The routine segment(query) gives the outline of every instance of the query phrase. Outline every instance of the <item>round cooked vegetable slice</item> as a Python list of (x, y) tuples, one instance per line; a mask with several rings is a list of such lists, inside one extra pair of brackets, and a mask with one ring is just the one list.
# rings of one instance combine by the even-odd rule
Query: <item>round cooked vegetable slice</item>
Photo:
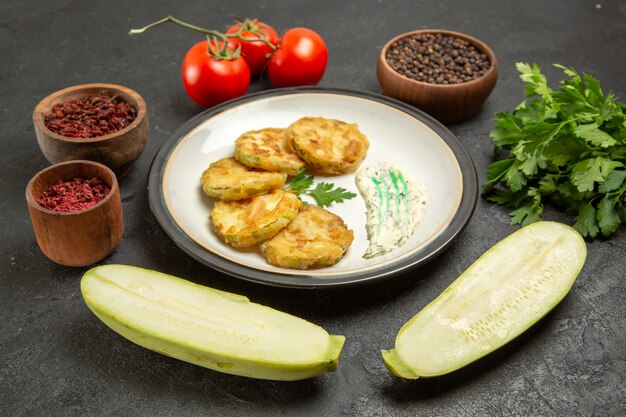
[(289, 147), (285, 133), (285, 129), (267, 128), (262, 130), (250, 131), (243, 134), (235, 141), (236, 149), (235, 153), (237, 160), (250, 167), (271, 171), (276, 171), (285, 173), (294, 177), (304, 167), (304, 163)]
[(291, 146), (299, 157), (304, 161), (309, 169), (318, 173), (331, 174), (340, 174), (355, 171), (365, 157), (369, 146), (369, 142), (366, 136), (361, 132), (356, 124), (351, 124), (338, 120), (319, 117), (304, 117), (291, 124), (287, 129), (285, 134)]
[(203, 172), (201, 182), (203, 190), (208, 196), (222, 200), (240, 200), (249, 198), (258, 195), (266, 194), (276, 189), (280, 189), (285, 183), (287, 178), (287, 174), (276, 172), (268, 172), (255, 169), (243, 164), (232, 157), (227, 157), (214, 162)]
[(81, 291), (87, 306), (109, 327), (131, 341), (151, 350), (188, 362), (221, 372), (261, 379), (280, 380), (297, 380), (313, 377), (323, 372), (335, 370), (345, 340), (344, 336), (330, 335), (320, 327), (300, 318), (251, 302), (245, 297), (213, 289), (155, 271), (126, 265), (106, 265), (91, 269), (82, 278)]
[(586, 247), (583, 238), (572, 228), (563, 224), (552, 222), (537, 222), (522, 228), (493, 246), (456, 279), (446, 290), (402, 327), (397, 336), (394, 349), (382, 351), (383, 359), (387, 367), (394, 375), (409, 379), (438, 376), (454, 371), (496, 350), (521, 334), (548, 313), (565, 297), (583, 266), (586, 256)]
[(295, 217), (302, 205), (301, 200), (292, 192), (275, 189), (272, 193), (254, 197), (250, 199), (238, 201), (216, 201), (211, 212), (211, 220), (218, 235), (227, 243), (235, 247), (248, 247), (272, 237), (285, 227)]
[(340, 217), (322, 208), (308, 205), (301, 209), (292, 221), (276, 235), (260, 244), (260, 249), (270, 264), (282, 267), (302, 270), (327, 267), (333, 265), (339, 261), (352, 243), (354, 238), (353, 231), (348, 228)]

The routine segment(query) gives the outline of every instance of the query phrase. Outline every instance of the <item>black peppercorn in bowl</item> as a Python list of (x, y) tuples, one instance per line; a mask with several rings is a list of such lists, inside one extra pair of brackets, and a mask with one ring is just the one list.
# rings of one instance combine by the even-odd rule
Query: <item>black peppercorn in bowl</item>
[(495, 86), (498, 73), (498, 61), (494, 53), (485, 43), (468, 35), (453, 31), (426, 29), (406, 33), (396, 36), (386, 43), (380, 53), (377, 64), (377, 75), (383, 94), (398, 99), (414, 106), (428, 113), (443, 123), (449, 124), (461, 122), (476, 115)]
[(148, 141), (148, 119), (146, 103), (138, 93), (128, 88), (114, 84), (96, 83), (72, 86), (53, 93), (39, 102), (33, 112), (33, 121), (39, 147), (48, 161), (53, 164), (73, 160), (89, 160), (103, 164), (112, 169), (118, 178), (124, 177), (142, 153)]

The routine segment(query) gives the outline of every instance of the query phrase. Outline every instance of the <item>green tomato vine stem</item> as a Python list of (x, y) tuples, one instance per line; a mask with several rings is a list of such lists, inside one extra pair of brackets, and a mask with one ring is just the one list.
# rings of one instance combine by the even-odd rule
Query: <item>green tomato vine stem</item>
[[(244, 42), (261, 42), (265, 44), (274, 51), (278, 48), (267, 39), (266, 33), (262, 28), (262, 26), (248, 19), (240, 21), (241, 25), (236, 33), (226, 34), (215, 30), (203, 28), (186, 22), (176, 18), (170, 15), (162, 19), (147, 25), (143, 28), (130, 30), (129, 35), (141, 34), (150, 29), (165, 23), (169, 22), (197, 32), (205, 34), (209, 39), (209, 43), (219, 38), (224, 42), (224, 46), (220, 52), (226, 53), (226, 50), (229, 38), (233, 38), (238, 39)], [(244, 30), (262, 35), (255, 39), (248, 39), (241, 36)], [(235, 59), (230, 57), (224, 57), (220, 55), (215, 56), (224, 59)], [(210, 46), (208, 52), (212, 52)]]

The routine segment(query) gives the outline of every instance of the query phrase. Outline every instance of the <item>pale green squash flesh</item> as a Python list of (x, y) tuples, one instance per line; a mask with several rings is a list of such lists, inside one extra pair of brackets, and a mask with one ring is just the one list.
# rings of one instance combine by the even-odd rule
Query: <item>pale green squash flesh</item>
[(81, 282), (81, 292), (88, 307), (108, 326), (129, 340), (154, 351), (217, 371), (255, 378), (275, 380), (297, 380), (312, 377), (324, 372), (335, 370), (345, 341), (344, 336), (331, 336), (324, 329), (300, 318), (251, 302), (245, 297), (213, 289), (155, 271), (124, 265), (105, 265), (88, 270)]
[(407, 379), (439, 376), (456, 370), (494, 351), (521, 334), (553, 309), (567, 294), (583, 266), (586, 256), (586, 246), (581, 236), (571, 227), (556, 222), (538, 222), (522, 228), (493, 246), (456, 279), (446, 290), (402, 327), (397, 336), (394, 349), (381, 351), (386, 367), (395, 375)]

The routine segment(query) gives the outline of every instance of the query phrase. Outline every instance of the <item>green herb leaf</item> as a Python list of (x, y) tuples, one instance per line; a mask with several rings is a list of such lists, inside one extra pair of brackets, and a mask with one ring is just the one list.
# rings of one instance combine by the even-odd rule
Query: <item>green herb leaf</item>
[(548, 174), (539, 180), (539, 191), (544, 195), (549, 195), (557, 191), (557, 187), (558, 181), (560, 177), (558, 174)]
[(599, 190), (601, 193), (605, 193), (613, 191), (619, 189), (623, 185), (626, 178), (626, 171), (620, 170), (613, 170), (606, 176), (606, 181), (599, 186)]
[(483, 185), (483, 189), (487, 189), (500, 180), (516, 159), (507, 159), (494, 162), (487, 167), (487, 176), (488, 182)]
[(297, 196), (305, 192), (312, 184), (315, 176), (309, 175), (310, 176), (305, 175), (305, 170), (303, 169), (298, 172), (296, 176), (292, 179), (287, 188), (292, 190)]
[(493, 194), (489, 195), (487, 198), (488, 201), (501, 205), (513, 205), (513, 193), (498, 190)]
[(598, 205), (597, 216), (598, 220), (598, 224), (602, 233), (602, 235), (606, 237), (609, 236), (616, 231), (619, 226), (621, 221), (617, 212), (615, 208), (613, 199), (612, 199), (607, 196), (605, 196)]
[(577, 73), (574, 69), (570, 68), (568, 68), (560, 64), (553, 64), (554, 68), (555, 67), (563, 70), (565, 74), (569, 76), (574, 79), (576, 79), (576, 78), (580, 79), (579, 75)]
[(536, 207), (531, 203), (529, 203), (510, 213), (511, 219), (511, 224), (520, 224), (524, 226), (540, 220), (542, 212), (542, 208)]
[(497, 146), (504, 146), (517, 143), (523, 136), (521, 128), (521, 121), (514, 115), (507, 113), (498, 113), (496, 119), (494, 119), (496, 126), (490, 135)]
[(615, 168), (623, 166), (621, 162), (609, 160), (602, 157), (598, 157), (588, 159), (578, 162), (572, 166), (571, 182), (582, 192), (587, 191), (592, 191), (594, 188), (594, 183), (598, 183), (605, 182), (606, 178), (611, 171)]
[(537, 94), (547, 101), (553, 101), (551, 96), (552, 90), (548, 87), (546, 77), (541, 72), (540, 68), (535, 64), (531, 65), (524, 63), (517, 63), (516, 67), (520, 73), (520, 78), (527, 83), (525, 89), (527, 97), (531, 97)]
[(589, 237), (593, 238), (596, 237), (599, 231), (596, 218), (596, 211), (592, 204), (588, 203), (580, 210), (575, 222), (573, 226), (583, 237)]
[(511, 191), (515, 192), (519, 191), (526, 185), (527, 181), (523, 174), (519, 169), (521, 162), (516, 160), (506, 172), (504, 176), (505, 183)]
[(314, 175), (305, 175), (305, 169), (299, 171), (286, 188), (291, 190), (298, 196), (305, 194), (312, 197), (320, 207), (328, 206), (334, 202), (342, 202), (345, 200), (355, 198), (356, 194), (348, 191), (341, 187), (335, 188), (334, 184), (323, 182), (318, 183), (314, 189), (310, 190), (314, 180)]
[(565, 124), (565, 123), (554, 124), (543, 121), (541, 121), (528, 125), (524, 129), (525, 137), (523, 143), (523, 150), (528, 154), (534, 154), (538, 152), (543, 152), (544, 148), (551, 142), (560, 131)]
[(513, 207), (518, 207), (523, 201), (527, 199), (527, 192), (524, 190), (514, 193), (506, 191), (501, 190), (497, 190), (487, 196), (487, 200), (501, 205), (507, 205)]
[(546, 168), (546, 162), (543, 156), (528, 155), (524, 161), (520, 164), (520, 168), (526, 177), (534, 176), (538, 172), (539, 168)]
[(600, 130), (596, 123), (592, 123), (588, 124), (579, 125), (574, 131), (575, 135), (584, 139), (592, 145), (599, 146), (604, 148), (615, 145), (617, 142), (612, 136), (607, 133)]
[(549, 146), (546, 147), (543, 152), (543, 156), (548, 160), (553, 167), (561, 167), (566, 165), (573, 160), (579, 159), (583, 153), (589, 151), (591, 148), (585, 145), (573, 136), (564, 136), (552, 141)]
[(334, 184), (323, 182), (317, 184), (316, 188), (309, 192), (307, 194), (314, 198), (317, 203), (320, 207), (328, 206), (334, 202), (339, 202), (356, 197), (355, 193), (350, 192), (345, 189), (340, 187), (334, 188)]
[(610, 93), (607, 96), (604, 103), (600, 108), (600, 112), (599, 117), (604, 121), (609, 121), (615, 117), (623, 116), (620, 109), (619, 105), (616, 103), (616, 99), (614, 95)]
[(588, 97), (588, 101), (594, 104), (599, 105), (605, 102), (605, 98), (601, 89), (599, 81), (591, 75), (583, 72), (583, 77), (589, 92)]

